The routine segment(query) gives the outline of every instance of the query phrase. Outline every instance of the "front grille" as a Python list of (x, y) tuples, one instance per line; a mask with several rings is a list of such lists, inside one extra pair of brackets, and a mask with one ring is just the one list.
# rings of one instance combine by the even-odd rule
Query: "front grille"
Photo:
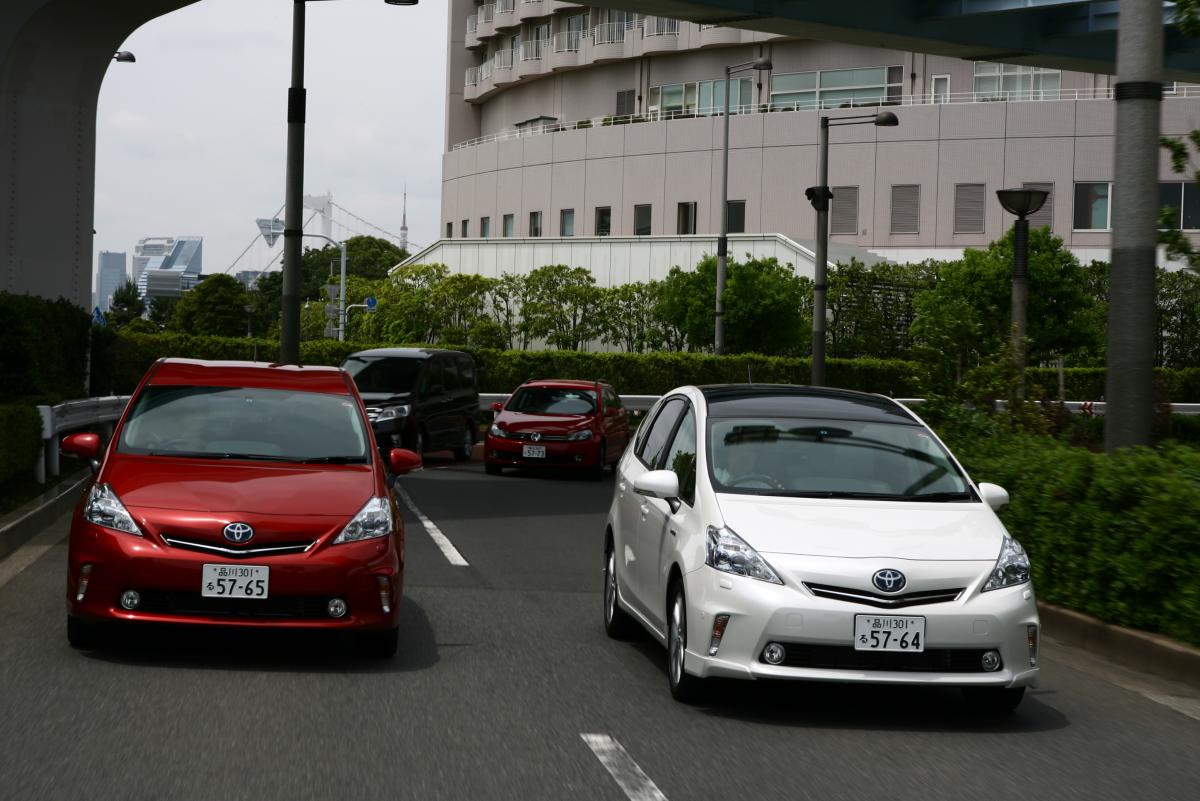
[(163, 535), (162, 539), (170, 546), (190, 550), (220, 555), (224, 557), (239, 558), (259, 558), (306, 552), (315, 544), (314, 540), (300, 542), (280, 543), (275, 543), (268, 545), (244, 547), (229, 547), (172, 536)]
[(544, 457), (524, 457), (520, 451), (512, 451), (493, 449), (490, 455), (496, 459), (518, 462), (533, 467), (541, 465), (570, 464), (583, 464), (579, 454), (559, 454), (549, 453)]
[(891, 596), (878, 594), (858, 589), (816, 584), (804, 582), (804, 586), (819, 597), (856, 603), (884, 609), (896, 609), (919, 605), (942, 603), (956, 601), (966, 588), (952, 588), (909, 593)]
[(330, 599), (326, 597), (300, 596), (272, 596), (262, 599), (204, 597), (197, 593), (138, 589), (142, 599), (137, 611), (142, 612), (178, 615), (217, 616), (252, 618), (307, 619), (328, 618), (327, 605)]
[[(534, 441), (533, 434), (539, 432), (522, 432), (508, 431), (505, 439)], [(537, 441), (546, 442), (551, 442), (568, 441), (568, 435), (563, 435), (540, 433)]]
[[(809, 644), (783, 643), (787, 654), (781, 665), (789, 667), (840, 670), (952, 673), (985, 673), (981, 661), (986, 649), (927, 649), (920, 653), (884, 651), (857, 651), (851, 646), (837, 646)], [(767, 664), (760, 653), (759, 661)]]

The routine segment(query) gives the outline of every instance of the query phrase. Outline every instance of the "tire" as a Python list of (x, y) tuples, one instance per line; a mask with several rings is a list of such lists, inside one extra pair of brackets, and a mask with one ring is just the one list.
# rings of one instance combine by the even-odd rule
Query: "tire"
[(474, 437), (469, 423), (464, 429), (464, 434), (463, 441), (453, 452), (456, 461), (469, 461), (473, 455), (474, 445)]
[(1012, 713), (1021, 702), (1026, 688), (980, 687), (965, 687), (963, 691), (965, 703), (970, 711), (985, 715), (1004, 715)]
[(501, 465), (491, 462), (485, 462), (485, 472), (489, 475), (501, 475), (502, 471)]
[(393, 658), (398, 651), (399, 631), (398, 627), (382, 632), (369, 632), (358, 634), (357, 652), (367, 658), (384, 660)]
[(618, 581), (615, 569), (615, 552), (611, 539), (605, 553), (604, 586), (603, 596), (604, 608), (604, 626), (607, 636), (616, 640), (629, 640), (637, 633), (637, 623), (626, 611), (622, 609), (618, 600)]
[(668, 641), (667, 645), (668, 657), (668, 679), (670, 692), (676, 701), (689, 704), (696, 703), (704, 698), (704, 679), (688, 674), (684, 668), (687, 637), (686, 599), (681, 578), (672, 585), (667, 617)]
[(595, 464), (589, 472), (590, 478), (597, 481), (602, 480), (605, 471), (606, 463), (606, 443), (601, 441), (598, 448), (597, 459)]
[(100, 624), (89, 622), (73, 616), (67, 616), (67, 638), (70, 645), (73, 649), (88, 650), (98, 648), (104, 644), (104, 631)]
[(423, 456), (425, 449), (425, 436), (423, 430), (418, 427), (412, 437), (412, 450), (420, 456)]

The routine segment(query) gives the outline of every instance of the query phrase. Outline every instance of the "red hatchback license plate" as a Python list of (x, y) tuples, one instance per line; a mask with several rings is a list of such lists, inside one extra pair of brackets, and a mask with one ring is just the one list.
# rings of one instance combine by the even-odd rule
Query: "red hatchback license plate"
[(210, 564), (204, 564), (202, 568), (201, 593), (202, 597), (227, 597), (257, 599), (264, 599), (268, 597), (269, 587), (269, 566)]

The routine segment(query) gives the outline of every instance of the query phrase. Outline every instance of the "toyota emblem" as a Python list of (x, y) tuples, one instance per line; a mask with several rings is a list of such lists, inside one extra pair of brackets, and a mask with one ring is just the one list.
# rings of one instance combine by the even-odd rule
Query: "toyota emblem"
[(254, 532), (251, 526), (247, 524), (239, 522), (234, 522), (225, 526), (223, 532), (225, 539), (233, 543), (242, 544), (248, 542), (252, 539)]
[(876, 572), (873, 576), (872, 580), (875, 587), (881, 591), (891, 593), (897, 592), (904, 588), (906, 581), (905, 575), (895, 569), (883, 569)]

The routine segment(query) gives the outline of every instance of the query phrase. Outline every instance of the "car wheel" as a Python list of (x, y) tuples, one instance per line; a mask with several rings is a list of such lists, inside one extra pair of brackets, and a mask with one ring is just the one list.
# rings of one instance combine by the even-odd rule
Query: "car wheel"
[(390, 659), (394, 657), (398, 649), (399, 631), (397, 627), (384, 632), (366, 632), (358, 634), (358, 652), (363, 656), (374, 659)]
[(605, 552), (604, 589), (604, 625), (606, 633), (610, 638), (620, 640), (630, 639), (636, 632), (636, 622), (626, 611), (621, 608), (618, 598), (618, 580), (615, 567), (615, 552), (611, 539)]
[(423, 430), (418, 427), (413, 436), (412, 445), (412, 450), (419, 455), (423, 455), (425, 451), (425, 438)]
[(668, 611), (668, 676), (670, 691), (675, 700), (685, 703), (695, 703), (703, 698), (703, 679), (688, 674), (684, 667), (687, 637), (686, 603), (682, 580), (677, 580), (672, 589)]
[(104, 631), (99, 624), (89, 622), (73, 616), (67, 616), (67, 637), (71, 648), (88, 650), (100, 647), (104, 641)]
[(458, 461), (466, 461), (470, 460), (473, 454), (474, 444), (474, 439), (470, 425), (469, 423), (464, 429), (462, 442), (454, 451), (454, 458)]
[(964, 699), (968, 708), (973, 712), (988, 715), (1001, 715), (1013, 712), (1020, 703), (1025, 692), (1025, 687), (1013, 688), (991, 687), (965, 687), (963, 691)]
[(491, 462), (485, 462), (485, 472), (489, 475), (499, 475), (502, 473), (502, 469), (501, 465)]
[(604, 473), (607, 459), (606, 452), (606, 443), (601, 441), (598, 448), (597, 459), (595, 464), (590, 472), (590, 477), (594, 480), (602, 480)]

